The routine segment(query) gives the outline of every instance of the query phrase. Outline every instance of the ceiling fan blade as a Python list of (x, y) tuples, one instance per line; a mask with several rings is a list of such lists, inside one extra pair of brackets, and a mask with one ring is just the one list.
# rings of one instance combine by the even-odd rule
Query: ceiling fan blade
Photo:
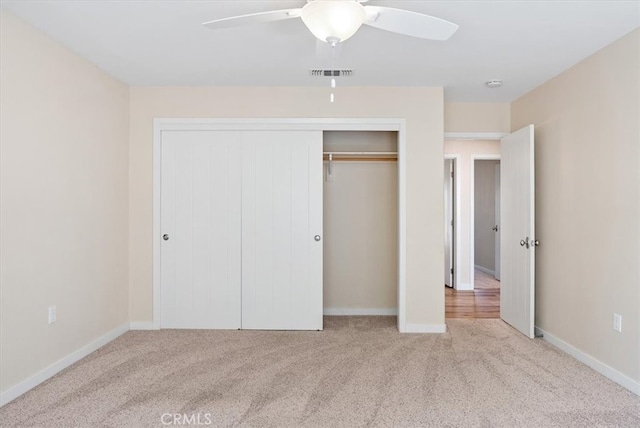
[(411, 11), (399, 9), (377, 6), (364, 6), (368, 17), (364, 24), (388, 31), (419, 38), (444, 41), (450, 38), (458, 30), (458, 25), (442, 19), (427, 15)]
[(235, 27), (253, 24), (277, 21), (300, 17), (302, 9), (298, 8), (299, 9), (287, 9), (256, 13), (219, 19), (206, 22), (201, 25), (211, 29), (217, 29)]

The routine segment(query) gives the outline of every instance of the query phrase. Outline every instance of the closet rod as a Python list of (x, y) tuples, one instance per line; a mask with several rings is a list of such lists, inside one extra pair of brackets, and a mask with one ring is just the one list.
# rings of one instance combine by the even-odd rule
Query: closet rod
[(342, 151), (338, 152), (323, 152), (323, 160), (329, 160), (330, 155), (333, 161), (397, 161), (398, 152), (351, 152)]

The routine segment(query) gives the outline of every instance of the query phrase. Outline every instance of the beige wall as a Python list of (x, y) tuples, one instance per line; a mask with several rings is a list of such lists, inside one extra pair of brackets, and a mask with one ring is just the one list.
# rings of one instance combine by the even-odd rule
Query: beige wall
[(443, 241), (442, 183), (443, 133), (443, 88), (405, 88), (365, 87), (341, 88), (336, 92), (336, 103), (328, 103), (328, 90), (324, 88), (282, 87), (173, 87), (153, 88), (131, 87), (130, 122), (130, 315), (132, 321), (152, 321), (152, 141), (153, 117), (209, 117), (213, 118), (272, 117), (400, 117), (406, 119), (407, 136), (407, 323), (444, 325), (444, 293), (442, 285)]
[[(370, 313), (386, 313), (397, 310), (398, 210), (398, 170), (396, 161), (333, 161), (333, 181), (324, 181), (324, 257), (323, 261), (324, 307), (333, 313), (376, 310)], [(324, 151), (397, 151), (397, 132), (353, 132), (324, 132)], [(325, 175), (327, 166), (325, 161)]]
[(494, 271), (495, 267), (495, 248), (496, 232), (492, 229), (496, 224), (496, 168), (499, 164), (499, 161), (491, 160), (476, 160), (474, 169), (474, 264), (490, 271)]
[[(640, 380), (640, 131), (640, 30), (636, 30), (514, 102), (511, 113), (513, 131), (529, 123), (535, 123), (536, 153), (536, 221), (537, 237), (541, 243), (536, 252), (536, 324), (546, 331), (637, 381)], [(623, 315), (622, 334), (612, 330), (613, 312)]]
[(444, 144), (444, 153), (449, 156), (458, 155), (455, 166), (456, 170), (457, 214), (456, 231), (456, 256), (454, 262), (459, 277), (455, 280), (462, 290), (472, 288), (471, 267), (471, 251), (473, 243), (471, 237), (473, 220), (471, 210), (471, 202), (473, 195), (471, 189), (471, 181), (472, 159), (475, 155), (500, 155), (500, 142), (492, 140), (447, 140)]
[[(8, 13), (1, 10), (0, 39), (0, 148), (1, 152), (0, 169), (0, 292), (1, 296), (0, 357), (0, 387), (3, 392), (128, 321), (127, 247), (128, 209), (127, 193), (128, 159), (128, 88), (92, 65)], [(57, 305), (57, 323), (47, 324), (48, 306)]]
[(447, 103), (445, 106), (445, 132), (466, 133), (480, 132), (487, 133), (506, 133), (510, 132), (510, 103)]

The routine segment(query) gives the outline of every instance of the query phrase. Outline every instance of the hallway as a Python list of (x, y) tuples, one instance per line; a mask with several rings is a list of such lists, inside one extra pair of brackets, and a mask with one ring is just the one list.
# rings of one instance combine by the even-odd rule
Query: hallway
[(490, 275), (477, 269), (475, 270), (474, 291), (459, 291), (445, 286), (445, 318), (465, 318), (469, 319), (482, 318), (488, 319), (493, 318), (500, 318), (500, 282)]

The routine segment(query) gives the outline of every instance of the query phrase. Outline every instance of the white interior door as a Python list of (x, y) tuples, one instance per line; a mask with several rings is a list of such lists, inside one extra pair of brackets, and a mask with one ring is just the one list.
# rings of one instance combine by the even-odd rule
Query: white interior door
[(495, 166), (495, 229), (494, 227), (495, 235), (495, 253), (494, 262), (495, 260), (494, 276), (496, 280), (501, 280), (500, 269), (500, 257), (501, 233), (500, 208), (501, 204), (500, 195), (500, 164)]
[(453, 287), (453, 170), (452, 165), (453, 161), (450, 159), (445, 159), (444, 164), (444, 188), (445, 222), (444, 226), (445, 234), (445, 256), (444, 279), (444, 284), (449, 287)]
[(241, 150), (240, 132), (202, 131), (163, 131), (162, 136), (161, 211), (161, 228), (163, 236), (161, 247), (161, 328), (174, 328), (238, 329), (241, 325)]
[(322, 330), (322, 282), (322, 131), (248, 131), (243, 133), (242, 151), (243, 156), (242, 189), (242, 329), (297, 330)]
[(500, 310), (502, 319), (530, 338), (534, 338), (535, 266), (535, 230), (535, 218), (534, 143), (534, 126), (530, 125), (501, 139), (501, 220), (502, 224), (501, 235), (501, 261)]

